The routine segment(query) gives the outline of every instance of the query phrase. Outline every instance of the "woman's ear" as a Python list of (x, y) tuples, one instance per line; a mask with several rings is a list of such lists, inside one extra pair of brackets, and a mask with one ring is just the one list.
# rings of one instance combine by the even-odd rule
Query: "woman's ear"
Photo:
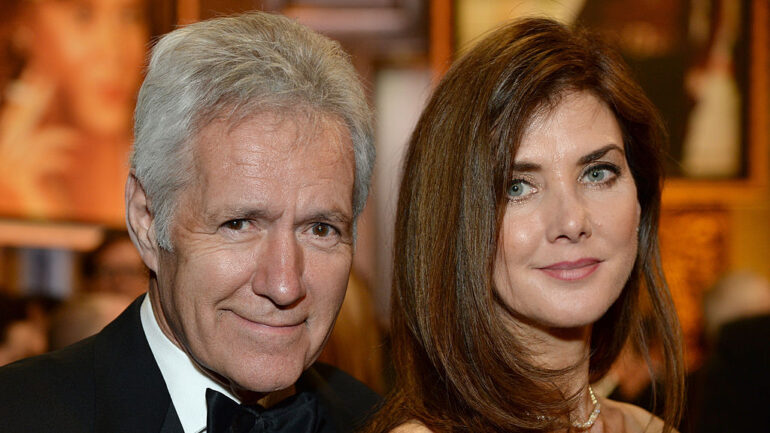
[(129, 235), (132, 241), (138, 250), (146, 266), (152, 271), (157, 273), (159, 253), (159, 248), (156, 238), (154, 226), (154, 216), (150, 210), (149, 203), (143, 187), (132, 172), (128, 177), (125, 189), (126, 223)]

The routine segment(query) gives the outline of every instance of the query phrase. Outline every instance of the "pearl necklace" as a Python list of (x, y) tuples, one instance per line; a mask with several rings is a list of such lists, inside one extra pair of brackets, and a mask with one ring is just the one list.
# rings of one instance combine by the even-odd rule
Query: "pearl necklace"
[(589, 384), (588, 389), (591, 400), (594, 406), (593, 410), (586, 421), (584, 422), (573, 421), (572, 426), (573, 427), (579, 430), (587, 430), (591, 428), (594, 424), (600, 414), (601, 404), (597, 399), (591, 386)]

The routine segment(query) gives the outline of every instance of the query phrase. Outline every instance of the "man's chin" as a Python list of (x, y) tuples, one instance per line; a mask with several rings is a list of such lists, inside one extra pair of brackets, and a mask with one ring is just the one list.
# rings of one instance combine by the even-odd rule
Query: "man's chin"
[(270, 357), (259, 362), (243, 363), (236, 370), (228, 372), (225, 376), (230, 379), (230, 388), (239, 394), (244, 393), (255, 393), (265, 395), (290, 388), (294, 385), (304, 371), (310, 364), (305, 364), (304, 360), (288, 359), (280, 357), (274, 358)]

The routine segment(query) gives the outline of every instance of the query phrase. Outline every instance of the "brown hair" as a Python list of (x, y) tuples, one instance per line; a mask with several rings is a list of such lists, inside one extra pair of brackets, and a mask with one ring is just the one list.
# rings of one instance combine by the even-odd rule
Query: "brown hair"
[(436, 432), (527, 432), (563, 428), (575, 396), (563, 396), (552, 384), (572, 369), (551, 371), (530, 363), (525, 346), (510, 333), (500, 319), (492, 279), (492, 271), (505, 200), (505, 187), (523, 131), (535, 116), (554, 107), (567, 91), (590, 91), (610, 107), (623, 131), (626, 155), (637, 189), (641, 212), (637, 261), (620, 297), (593, 326), (590, 356), (590, 380), (595, 381), (607, 372), (629, 336), (644, 347), (639, 310), (642, 302), (653, 310), (665, 355), (666, 431), (678, 422), (683, 392), (683, 373), (679, 325), (660, 266), (657, 231), (662, 181), (661, 149), (666, 135), (656, 111), (618, 56), (593, 36), (546, 19), (527, 19), (510, 23), (491, 33), (453, 65), (433, 94), (412, 135), (406, 157), (397, 211), (391, 329), (397, 385), (366, 431), (383, 432), (413, 418)]

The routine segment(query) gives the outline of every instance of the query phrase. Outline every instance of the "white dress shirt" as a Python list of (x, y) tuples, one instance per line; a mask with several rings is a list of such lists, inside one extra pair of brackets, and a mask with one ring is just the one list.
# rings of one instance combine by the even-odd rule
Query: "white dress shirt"
[(206, 431), (207, 417), (207, 411), (205, 394), (207, 387), (222, 393), (240, 404), (240, 400), (229, 391), (202, 372), (187, 354), (173, 343), (161, 330), (153, 312), (152, 306), (148, 294), (143, 300), (140, 311), (141, 323), (152, 353), (158, 365), (169, 392), (170, 397), (185, 433), (201, 433)]

